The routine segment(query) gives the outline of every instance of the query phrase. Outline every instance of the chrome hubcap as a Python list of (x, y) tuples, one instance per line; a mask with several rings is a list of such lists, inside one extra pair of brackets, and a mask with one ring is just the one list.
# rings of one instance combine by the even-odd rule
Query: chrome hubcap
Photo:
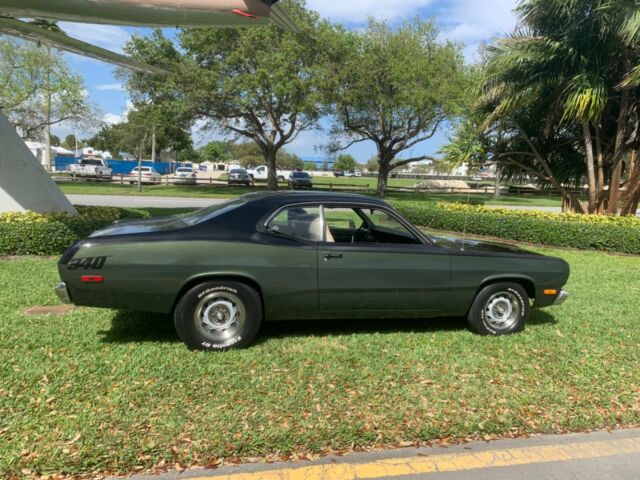
[(240, 333), (245, 322), (246, 316), (244, 307), (240, 299), (235, 295), (228, 292), (215, 292), (204, 297), (198, 304), (195, 310), (194, 319), (195, 324), (200, 334), (207, 339), (214, 342), (223, 342), (231, 339)]
[(498, 330), (507, 330), (513, 326), (518, 320), (521, 314), (521, 305), (517, 297), (512, 292), (501, 292), (492, 296), (487, 303), (485, 309), (485, 317), (490, 326)]

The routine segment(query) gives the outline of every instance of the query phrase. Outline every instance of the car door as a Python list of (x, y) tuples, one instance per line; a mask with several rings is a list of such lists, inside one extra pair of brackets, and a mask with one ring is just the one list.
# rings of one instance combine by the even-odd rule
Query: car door
[[(323, 207), (323, 216), (325, 224), (325, 237), (318, 250), (318, 279), (320, 312), (327, 316), (423, 316), (430, 316), (447, 313), (447, 297), (450, 286), (451, 269), (449, 255), (445, 250), (434, 245), (426, 244), (412, 232), (391, 212), (372, 208), (373, 215), (378, 215), (378, 220), (368, 218), (361, 209), (328, 205)], [(373, 227), (381, 232), (377, 240), (375, 232), (366, 231)], [(388, 225), (381, 225), (383, 217)], [(377, 226), (374, 221), (381, 222)]]

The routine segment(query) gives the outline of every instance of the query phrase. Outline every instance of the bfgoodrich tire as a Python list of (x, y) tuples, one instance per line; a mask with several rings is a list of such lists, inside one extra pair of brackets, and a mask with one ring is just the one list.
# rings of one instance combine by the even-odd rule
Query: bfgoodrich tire
[(253, 342), (260, 328), (263, 316), (261, 299), (258, 293), (252, 288), (242, 283), (229, 281), (212, 281), (197, 285), (184, 294), (175, 308), (174, 317), (175, 328), (181, 340), (192, 350), (222, 351), (247, 347)]
[(497, 336), (515, 334), (523, 331), (530, 313), (530, 301), (527, 292), (521, 285), (514, 283), (496, 283), (484, 287), (477, 295), (468, 314), (468, 323), (471, 330), (478, 334)]

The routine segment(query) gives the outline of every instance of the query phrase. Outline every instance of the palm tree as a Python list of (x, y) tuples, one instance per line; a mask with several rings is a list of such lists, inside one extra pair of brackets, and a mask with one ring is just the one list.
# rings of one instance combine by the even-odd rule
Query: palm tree
[(486, 118), (486, 126), (512, 116), (518, 111), (535, 108), (539, 111), (539, 120), (548, 132), (579, 128), (581, 138), (576, 146), (583, 152), (583, 167), (588, 183), (588, 213), (617, 213), (623, 172), (640, 168), (637, 164), (637, 135), (630, 126), (640, 105), (640, 0), (521, 0), (516, 10), (521, 23), (515, 32), (489, 48), (482, 102), (493, 107)]

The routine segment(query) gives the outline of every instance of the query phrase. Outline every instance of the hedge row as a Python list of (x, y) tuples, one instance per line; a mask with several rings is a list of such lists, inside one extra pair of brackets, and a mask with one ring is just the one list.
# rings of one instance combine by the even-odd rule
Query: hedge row
[(117, 220), (123, 220), (149, 217), (148, 213), (142, 210), (101, 207), (77, 207), (79, 215), (75, 216), (64, 214), (10, 213), (0, 214), (0, 255), (57, 255), (62, 253), (74, 242), (87, 236), (94, 231), (105, 227)]
[(588, 215), (545, 213), (547, 212), (495, 209), (480, 206), (450, 203), (426, 204), (422, 202), (408, 202), (400, 201), (393, 204), (412, 223), (427, 228), (495, 237), (536, 244), (640, 255), (640, 219), (633, 217), (592, 216)]

